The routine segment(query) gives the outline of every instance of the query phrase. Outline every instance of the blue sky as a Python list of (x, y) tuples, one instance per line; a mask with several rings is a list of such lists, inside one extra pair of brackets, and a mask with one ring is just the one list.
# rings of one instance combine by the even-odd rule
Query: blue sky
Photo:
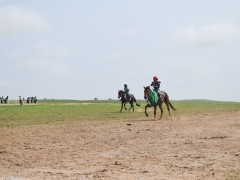
[(123, 88), (123, 84), (128, 84), (131, 93), (135, 95), (137, 99), (143, 99), (143, 87), (150, 84), (154, 75), (158, 76), (161, 82), (161, 89), (166, 91), (173, 100), (188, 99), (204, 99), (230, 101), (240, 101), (240, 75), (239, 70), (240, 60), (240, 1), (234, 0), (203, 0), (199, 1), (185, 0), (96, 0), (89, 1), (77, 0), (48, 0), (0, 0), (0, 95), (14, 99), (21, 95), (25, 97), (34, 96), (41, 98), (70, 99), (100, 99), (117, 98), (117, 91)]

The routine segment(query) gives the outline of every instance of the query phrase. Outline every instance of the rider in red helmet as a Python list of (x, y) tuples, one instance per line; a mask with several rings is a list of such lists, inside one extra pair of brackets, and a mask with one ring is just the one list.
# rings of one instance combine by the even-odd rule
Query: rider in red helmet
[(153, 77), (153, 83), (152, 81), (151, 85), (156, 92), (158, 93), (160, 99), (161, 98), (162, 99), (160, 95), (160, 83), (162, 82), (158, 81), (158, 77), (156, 76)]

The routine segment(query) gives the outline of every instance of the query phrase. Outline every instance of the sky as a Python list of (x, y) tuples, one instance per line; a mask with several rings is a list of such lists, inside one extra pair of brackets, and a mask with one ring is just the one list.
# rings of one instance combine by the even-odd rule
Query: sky
[(38, 98), (59, 99), (91, 100), (95, 98), (100, 99), (117, 99), (118, 90), (123, 89), (123, 85), (127, 83), (131, 94), (135, 95), (136, 99), (143, 99), (143, 87), (151, 84), (153, 76), (157, 76), (161, 82), (161, 90), (166, 91), (172, 100), (203, 99), (225, 101), (235, 101), (240, 102), (240, 58), (240, 0), (234, 0), (139, 0), (33, 0), (0, 0), (0, 96), (9, 96), (9, 99), (17, 99), (20, 95), (25, 97), (34, 96)]

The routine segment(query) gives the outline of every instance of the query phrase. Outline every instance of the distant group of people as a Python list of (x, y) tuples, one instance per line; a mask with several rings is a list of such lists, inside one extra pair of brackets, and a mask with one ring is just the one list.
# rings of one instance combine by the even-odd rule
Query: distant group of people
[(0, 98), (0, 104), (7, 104), (8, 102), (8, 95), (5, 99), (2, 95)]
[(34, 97), (28, 97), (26, 101), (28, 105), (29, 104), (33, 103), (36, 104), (37, 103), (37, 99), (36, 96)]
[[(27, 104), (36, 104), (37, 103), (37, 99), (36, 96), (34, 97), (28, 97), (26, 101)], [(25, 100), (25, 98), (21, 96), (19, 96), (19, 102), (21, 106), (24, 104)]]

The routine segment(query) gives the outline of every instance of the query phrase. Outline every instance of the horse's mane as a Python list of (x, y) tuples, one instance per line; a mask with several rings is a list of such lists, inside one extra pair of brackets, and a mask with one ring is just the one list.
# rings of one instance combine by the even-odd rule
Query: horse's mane
[(145, 89), (149, 89), (152, 90), (150, 86), (146, 86)]
[(126, 92), (122, 90), (119, 90), (119, 92), (121, 92), (125, 94), (126, 94)]

